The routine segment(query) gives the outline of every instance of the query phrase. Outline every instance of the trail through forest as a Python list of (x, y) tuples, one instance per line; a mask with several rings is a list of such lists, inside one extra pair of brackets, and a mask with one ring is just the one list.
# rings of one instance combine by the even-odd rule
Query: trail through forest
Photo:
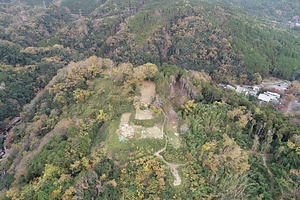
[(182, 166), (183, 166), (187, 165), (189, 161), (188, 162), (184, 164), (172, 163), (166, 161), (160, 154), (161, 153), (166, 150), (167, 145), (169, 140), (167, 135), (164, 132), (164, 126), (167, 118), (164, 112), (165, 111), (162, 111), (164, 115), (164, 119), (162, 131), (164, 136), (165, 136), (166, 140), (164, 148), (154, 153), (154, 156), (156, 156), (162, 159), (163, 162), (167, 165), (168, 165), (175, 179), (173, 184), (174, 186), (178, 186), (180, 185), (182, 180), (177, 169)]

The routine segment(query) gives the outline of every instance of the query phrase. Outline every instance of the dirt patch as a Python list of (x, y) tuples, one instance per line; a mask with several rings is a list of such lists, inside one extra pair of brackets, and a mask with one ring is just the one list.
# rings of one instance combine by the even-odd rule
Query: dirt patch
[(141, 138), (150, 138), (163, 139), (163, 132), (162, 128), (163, 128), (161, 124), (156, 124), (155, 126), (147, 128), (144, 128), (144, 130), (142, 130)]
[(148, 81), (143, 81), (142, 85), (140, 88), (141, 93), (140, 102), (141, 105), (146, 107), (147, 109), (144, 110), (136, 109), (136, 112), (135, 119), (145, 120), (148, 119), (153, 119), (153, 114), (151, 110), (147, 108), (152, 102), (156, 94), (156, 86), (154, 82)]
[(299, 125), (300, 123), (300, 119), (296, 118), (293, 118), (288, 121), (291, 123), (293, 123)]
[(155, 97), (156, 91), (155, 93), (156, 87), (156, 86), (154, 82), (150, 81), (143, 81), (141, 88), (140, 87), (141, 93), (141, 103), (144, 104), (148, 104), (148, 105), (153, 101), (151, 100)]
[(130, 119), (131, 113), (123, 113), (121, 117), (120, 123), (124, 124), (128, 124), (130, 121)]
[(147, 109), (146, 110), (136, 109), (136, 113), (135, 118), (136, 119), (142, 120), (153, 119), (153, 114), (151, 110)]
[[(123, 139), (128, 138), (147, 138), (162, 139), (163, 137), (163, 125), (160, 123), (155, 124), (153, 127), (145, 127), (137, 125), (134, 124), (130, 122), (130, 119), (131, 113), (124, 113), (121, 118), (120, 123), (120, 125), (117, 131), (117, 133), (119, 137), (123, 137)], [(143, 81), (142, 85), (140, 88), (141, 94), (140, 101), (140, 105), (141, 105), (148, 109), (142, 110), (138, 108), (137, 107), (135, 115), (135, 119), (142, 120), (149, 120), (154, 118), (153, 115), (152, 111), (148, 107), (152, 102), (156, 94), (155, 89), (156, 91), (156, 86), (154, 82), (148, 81)]]
[(178, 121), (179, 121), (179, 117), (178, 115), (174, 110), (172, 106), (169, 106), (167, 114), (168, 122), (168, 126), (172, 127), (173, 128), (177, 129)]
[(163, 137), (163, 129), (162, 125), (158, 123), (156, 124), (152, 127), (145, 127), (137, 125), (135, 125), (132, 123), (130, 123), (130, 119), (131, 113), (124, 113), (121, 118), (119, 128), (118, 127), (117, 133), (119, 137), (123, 137), (123, 139), (128, 138), (149, 138), (162, 139)]

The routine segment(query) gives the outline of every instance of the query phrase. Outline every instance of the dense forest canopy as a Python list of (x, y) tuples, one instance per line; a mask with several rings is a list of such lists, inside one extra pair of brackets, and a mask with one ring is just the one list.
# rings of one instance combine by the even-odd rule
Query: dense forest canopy
[[(17, 17), (3, 19), (3, 40), (11, 42), (12, 46), (7, 47), (8, 56), (17, 54), (18, 49), (33, 46), (48, 46), (59, 44), (81, 52), (87, 56), (92, 55), (110, 57), (118, 62), (129, 61), (139, 64), (150, 61), (159, 64), (166, 62), (170, 64), (175, 64), (188, 69), (204, 69), (210, 73), (227, 70), (228, 74), (223, 79), (227, 81), (242, 74), (252, 73), (259, 73), (264, 77), (271, 75), (288, 79), (294, 80), (299, 78), (299, 35), (280, 28), (280, 26), (274, 27), (272, 21), (264, 20), (259, 20), (237, 8), (233, 8), (226, 4), (215, 4), (202, 1), (170, 1), (166, 3), (162, 1), (91, 1), (69, 1), (65, 0), (60, 3), (54, 2), (45, 8), (28, 6), (35, 2), (30, 1), (15, 5), (8, 5), (9, 9), (4, 10), (5, 15), (13, 15), (18, 13)], [(7, 64), (17, 65), (15, 59)], [(25, 65), (20, 60), (18, 64)]]
[(295, 22), (299, 22), (300, 18), (299, 11), (300, 7), (299, 2), (298, 0), (266, 0), (262, 1), (258, 0), (250, 0), (252, 1), (246, 0), (214, 0), (212, 1), (219, 2), (223, 2), (230, 3), (233, 5), (238, 6), (244, 9), (251, 14), (257, 15), (261, 16), (266, 17), (271, 20), (275, 20), (279, 22), (286, 23), (287, 25), (288, 21)]
[[(205, 1), (105, 1), (94, 0), (86, 1), (45, 1), (45, 5), (40, 1), (26, 1), (19, 2), (1, 3), (1, 31), (0, 52), (2, 65), (12, 65), (12, 71), (14, 67), (22, 67), (26, 70), (26, 66), (33, 65), (44, 65), (47, 56), (47, 61), (66, 63), (93, 55), (112, 58), (116, 63), (129, 61), (137, 65), (150, 62), (160, 65), (164, 63), (173, 64), (186, 69), (204, 70), (212, 76), (214, 80), (223, 83), (255, 83), (258, 77), (253, 75), (258, 73), (263, 77), (274, 76), (291, 80), (298, 80), (300, 76), (299, 64), (300, 60), (300, 53), (299, 34), (291, 32), (283, 27), (274, 27), (273, 22), (266, 19), (261, 20), (238, 8), (222, 3), (209, 3)], [(12, 105), (8, 100), (21, 101), (17, 103), (13, 110), (20, 111), (24, 101), (9, 94), (16, 93), (18, 85), (11, 85), (4, 91), (0, 92), (9, 97), (2, 100), (4, 104), (1, 119), (16, 116), (16, 112), (3, 111)], [(22, 98), (28, 97), (24, 102), (29, 103), (38, 90), (28, 86), (29, 91)], [(5, 71), (1, 82), (7, 82), (10, 71)], [(53, 47), (60, 44), (64, 49)], [(28, 77), (19, 77), (23, 80)], [(22, 72), (17, 75), (23, 76)], [(44, 86), (39, 86), (40, 90)], [(44, 48), (49, 49), (40, 51)]]
[(258, 101), (256, 96), (265, 92), (266, 87), (255, 96), (242, 94), (228, 88), (238, 85), (258, 86), (264, 78), (273, 77), (294, 81), (281, 95), (282, 105), (291, 108), (293, 103), (299, 105), (300, 88), (300, 34), (296, 27), (299, 22), (299, 2), (295, 0), (240, 1), (236, 0), (90, 0), (27, 0), (21, 1), (5, 0), (0, 2), (0, 199), (8, 200), (37, 199), (234, 199), (298, 199), (300, 195), (300, 140), (299, 113), (278, 112), (280, 107)]

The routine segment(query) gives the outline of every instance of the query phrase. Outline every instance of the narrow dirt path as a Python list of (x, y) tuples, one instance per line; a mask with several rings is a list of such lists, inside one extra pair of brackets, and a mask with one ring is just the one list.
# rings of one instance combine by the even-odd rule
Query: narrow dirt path
[(182, 180), (177, 169), (178, 168), (182, 166), (188, 165), (189, 161), (188, 162), (184, 164), (170, 163), (165, 160), (160, 154), (161, 153), (166, 150), (167, 145), (169, 140), (168, 136), (164, 133), (164, 126), (166, 122), (167, 117), (166, 116), (164, 112), (165, 111), (162, 111), (164, 115), (164, 119), (162, 131), (164, 136), (165, 136), (166, 140), (164, 148), (154, 153), (154, 156), (156, 156), (162, 159), (163, 162), (170, 168), (171, 172), (173, 175), (175, 179), (173, 184), (174, 186), (178, 186), (180, 185)]
[[(175, 179), (173, 185), (176, 186), (180, 185), (182, 180), (181, 179), (181, 178), (177, 169), (178, 168), (182, 166), (184, 166), (187, 164), (183, 164), (171, 163), (168, 162), (163, 158), (164, 157), (159, 154), (164, 151), (166, 149), (165, 147), (159, 151), (153, 154), (156, 156), (162, 159), (163, 162), (170, 168), (171, 172), (173, 175)], [(167, 145), (167, 140), (166, 143)]]
[(286, 111), (285, 110), (284, 115), (288, 116), (287, 115), (289, 114), (291, 107), (293, 103), (293, 101), (290, 101), (287, 106)]

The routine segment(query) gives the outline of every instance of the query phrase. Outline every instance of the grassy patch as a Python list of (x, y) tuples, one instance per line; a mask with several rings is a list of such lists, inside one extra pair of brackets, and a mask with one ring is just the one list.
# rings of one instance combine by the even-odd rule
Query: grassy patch
[(139, 125), (145, 127), (153, 127), (155, 124), (160, 123), (162, 124), (164, 120), (164, 116), (161, 114), (154, 117), (156, 118), (150, 119), (145, 120), (135, 119), (135, 113), (133, 113), (130, 118), (130, 121), (136, 125)]
[(169, 139), (169, 144), (171, 145), (176, 149), (180, 147), (180, 138), (178, 134), (178, 136), (176, 135), (175, 134), (173, 131), (168, 130), (167, 132)]

